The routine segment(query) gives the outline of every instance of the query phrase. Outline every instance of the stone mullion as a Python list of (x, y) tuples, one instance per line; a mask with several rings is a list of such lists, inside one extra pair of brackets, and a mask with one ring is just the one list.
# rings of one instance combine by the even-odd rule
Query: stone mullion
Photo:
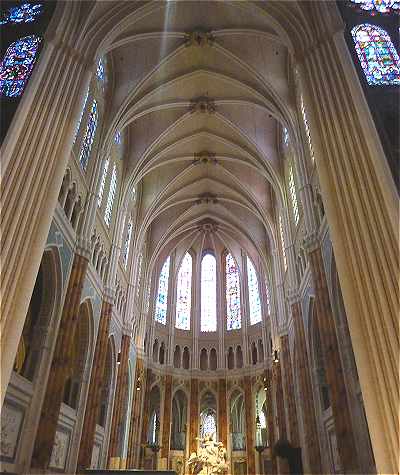
[(198, 380), (192, 377), (190, 385), (190, 395), (189, 434), (189, 453), (197, 452), (197, 442), (196, 438), (198, 435), (198, 429), (199, 407), (199, 389)]
[(167, 374), (165, 378), (164, 399), (163, 424), (162, 438), (161, 449), (161, 458), (167, 458), (169, 453), (170, 445), (171, 423), (172, 399), (172, 376)]
[(122, 411), (124, 403), (124, 399), (127, 395), (128, 374), (129, 368), (130, 335), (123, 334), (121, 342), (121, 358), (118, 371), (116, 391), (113, 413), (108, 454), (108, 462), (110, 466), (112, 458), (119, 456), (119, 430), (122, 421), (123, 415)]
[[(398, 467), (397, 455), (399, 446), (398, 427), (398, 371), (393, 362), (397, 361), (399, 352), (398, 325), (398, 286), (395, 281), (398, 274), (398, 213), (392, 205), (398, 198), (377, 132), (349, 56), (342, 31), (333, 35), (333, 41), (328, 41), (312, 52), (304, 63), (304, 82), (310, 85), (313, 91), (315, 118), (311, 117), (311, 131), (317, 132), (316, 152), (321, 151), (321, 158), (316, 154), (318, 174), (324, 199), (334, 187), (343, 191), (333, 200), (325, 200), (326, 209), (338, 270), (341, 280), (344, 300), (349, 318), (349, 328), (353, 341), (364, 343), (355, 345), (354, 349), (378, 470), (383, 473), (393, 473)], [(384, 347), (385, 351), (379, 352)]]
[(296, 354), (299, 372), (298, 376), (300, 391), (303, 417), (304, 429), (305, 434), (304, 439), (307, 446), (307, 450), (310, 470), (313, 474), (322, 474), (321, 458), (316, 418), (314, 406), (314, 401), (309, 369), (309, 363), (308, 359), (304, 329), (301, 312), (301, 307), (299, 302), (292, 303), (292, 314), (295, 328)]
[(324, 268), (322, 254), (320, 246), (308, 254), (309, 255), (316, 296), (315, 301), (317, 318), (324, 357), (327, 381), (329, 385), (333, 414), (337, 436), (338, 451), (340, 455), (342, 470), (346, 473), (355, 472), (358, 468), (355, 443), (351, 420), (350, 411), (346, 392), (346, 388), (336, 333), (335, 324), (329, 297), (329, 293)]
[(295, 448), (300, 446), (299, 440), (298, 423), (296, 406), (295, 395), (295, 390), (293, 381), (293, 377), (289, 344), (289, 339), (287, 335), (281, 336), (281, 359), (285, 375), (285, 382), (286, 396), (289, 420), (290, 441)]
[[(1, 208), (6, 211), (1, 216), (1, 226), (4, 231), (2, 238), (1, 260), (5, 269), (1, 284), (3, 298), (2, 303), (2, 334), (8, 337), (1, 342), (3, 351), (2, 366), (2, 398), (5, 392), (30, 299), (57, 199), (72, 143), (75, 122), (77, 118), (80, 101), (71, 101), (71, 97), (80, 97), (80, 93), (90, 78), (85, 65), (78, 62), (68, 51), (49, 43), (42, 53), (41, 61), (29, 86), (32, 94), (21, 103), (16, 115), (17, 120), (13, 122), (2, 148), (2, 169)], [(44, 75), (44, 70), (49, 66), (50, 70)], [(66, 133), (60, 135), (59, 131), (66, 129)]]
[(112, 304), (104, 299), (102, 306), (99, 328), (96, 343), (95, 353), (93, 363), (93, 367), (91, 372), (89, 389), (87, 402), (85, 411), (83, 427), (78, 456), (78, 472), (90, 467), (92, 453), (96, 426), (99, 415), (101, 402), (101, 394), (104, 381), (104, 377), (106, 362), (108, 336), (112, 310)]
[(279, 431), (279, 438), (287, 440), (287, 433), (285, 416), (284, 397), (282, 381), (281, 366), (281, 362), (274, 362), (272, 370), (273, 381), (273, 385), (275, 388), (276, 402), (277, 416)]
[(228, 431), (227, 406), (227, 399), (226, 388), (227, 390), (226, 380), (221, 378), (218, 382), (218, 417), (219, 435), (219, 439), (223, 444), (226, 449), (227, 447), (228, 435), (227, 431)]
[[(143, 381), (144, 368), (143, 359), (138, 356), (136, 363), (134, 397), (133, 395), (131, 418), (129, 433), (127, 460), (127, 468), (138, 468), (138, 446), (140, 443), (140, 415), (142, 404), (142, 398), (146, 394), (148, 381)], [(140, 391), (136, 390), (140, 386)]]
[(49, 463), (53, 447), (58, 421), (60, 409), (63, 398), (65, 384), (67, 380), (71, 357), (77, 325), (79, 313), (79, 309), (84, 281), (86, 274), (88, 264), (88, 260), (79, 254), (75, 254), (74, 260), (68, 285), (55, 348), (42, 407), (41, 415), (37, 432), (32, 460), (32, 467), (46, 469)]
[(245, 411), (246, 425), (246, 442), (247, 464), (247, 472), (250, 474), (255, 474), (256, 472), (255, 447), (254, 434), (254, 420), (252, 406), (252, 388), (251, 379), (248, 375), (243, 378), (244, 390)]
[[(275, 443), (274, 413), (272, 397), (272, 393), (273, 389), (272, 380), (271, 370), (266, 370), (265, 376), (267, 383), (266, 399), (267, 413), (267, 420), (268, 432), (269, 446), (271, 450), (273, 450)], [(277, 462), (276, 457), (272, 456), (272, 462), (273, 466), (272, 469), (272, 473), (278, 473), (277, 466)]]

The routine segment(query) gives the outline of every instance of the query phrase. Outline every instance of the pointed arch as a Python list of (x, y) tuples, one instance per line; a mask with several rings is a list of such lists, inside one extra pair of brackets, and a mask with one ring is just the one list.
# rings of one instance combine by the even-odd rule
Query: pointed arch
[(249, 308), (250, 324), (252, 325), (260, 322), (262, 318), (261, 315), (261, 305), (259, 287), (258, 279), (257, 274), (251, 259), (247, 255), (247, 270), (248, 284), (249, 304)]
[(216, 260), (214, 255), (208, 252), (203, 256), (201, 264), (201, 332), (213, 332), (217, 330), (216, 299), (216, 284), (217, 280), (216, 275)]
[(165, 325), (166, 323), (167, 306), (168, 298), (168, 284), (169, 280), (170, 260), (170, 256), (168, 256), (164, 263), (160, 273), (158, 284), (158, 288), (156, 300), (155, 319), (158, 322)]
[(190, 330), (191, 310), (192, 282), (192, 264), (193, 266), (192, 258), (189, 252), (186, 252), (179, 269), (177, 280), (176, 314), (176, 322), (175, 324), (176, 328), (184, 330)]
[(231, 253), (227, 253), (225, 257), (225, 280), (226, 304), (227, 330), (241, 329), (241, 301), (240, 288), (239, 271), (236, 262)]

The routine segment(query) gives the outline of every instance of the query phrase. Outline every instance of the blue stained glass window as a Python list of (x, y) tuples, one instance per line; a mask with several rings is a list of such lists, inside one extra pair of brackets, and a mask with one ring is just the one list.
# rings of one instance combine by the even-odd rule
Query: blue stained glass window
[(216, 316), (216, 260), (214, 256), (208, 253), (202, 258), (201, 269), (201, 332), (211, 332), (216, 331), (217, 327)]
[(296, 193), (296, 189), (294, 179), (293, 169), (291, 165), (290, 167), (289, 172), (289, 190), (291, 198), (292, 203), (292, 207), (295, 223), (297, 225), (299, 221), (299, 213), (297, 197)]
[(240, 287), (239, 272), (235, 261), (232, 255), (229, 252), (226, 256), (226, 265), (225, 269), (226, 275), (226, 300), (227, 322), (227, 330), (240, 329), (241, 327), (241, 306)]
[(285, 145), (288, 146), (289, 142), (289, 133), (287, 128), (285, 127), (283, 130), (283, 140)]
[(355, 46), (356, 51), (365, 75), (368, 85), (400, 85), (400, 62), (399, 57), (387, 32), (378, 26), (369, 24), (362, 24), (354, 27), (351, 31)]
[(97, 126), (98, 117), (97, 104), (96, 100), (93, 101), (84, 138), (82, 143), (79, 160), (82, 167), (85, 172), (87, 167), (94, 139)]
[(100, 58), (98, 62), (97, 67), (96, 73), (97, 77), (100, 81), (103, 81), (105, 77), (105, 70), (103, 60)]
[(22, 23), (29, 23), (35, 21), (38, 16), (42, 13), (43, 4), (38, 4), (24, 3), (19, 6), (12, 7), (1, 15), (0, 20), (0, 25), (11, 23), (17, 24)]
[(257, 323), (261, 321), (261, 306), (259, 290), (258, 280), (256, 272), (253, 264), (251, 260), (247, 256), (247, 266), (248, 282), (249, 302), (250, 324), (252, 325)]
[(362, 10), (370, 12), (371, 14), (378, 13), (385, 13), (400, 12), (400, 4), (399, 0), (350, 0), (351, 3), (358, 7)]
[(17, 40), (8, 47), (4, 57), (0, 65), (0, 87), (1, 95), (8, 97), (17, 97), (21, 96), (23, 92), (34, 65), (39, 45), (41, 39), (35, 35), (31, 35)]
[(184, 330), (190, 330), (191, 299), (192, 273), (192, 258), (190, 254), (186, 253), (183, 259), (178, 273), (177, 286), (176, 316), (176, 328)]
[(121, 142), (121, 135), (120, 131), (117, 131), (114, 137), (114, 140), (115, 144), (119, 145)]
[(99, 189), (98, 202), (98, 206), (100, 207), (102, 203), (102, 200), (104, 192), (107, 175), (108, 171), (109, 163), (109, 158), (107, 158), (104, 163), (103, 171), (100, 185)]
[(114, 204), (117, 186), (117, 170), (115, 162), (114, 164), (111, 178), (109, 192), (106, 207), (104, 215), (104, 219), (108, 227), (109, 226), (110, 226), (112, 215), (113, 204)]
[(159, 276), (158, 288), (156, 300), (155, 319), (158, 323), (166, 324), (167, 305), (168, 293), (169, 270), (170, 268), (170, 256), (168, 256), (164, 263)]
[(78, 134), (83, 117), (85, 111), (88, 98), (89, 94), (89, 89), (88, 89), (85, 96), (83, 105), (79, 119), (77, 123), (77, 125), (75, 133), (75, 137), (74, 141), (75, 143)]

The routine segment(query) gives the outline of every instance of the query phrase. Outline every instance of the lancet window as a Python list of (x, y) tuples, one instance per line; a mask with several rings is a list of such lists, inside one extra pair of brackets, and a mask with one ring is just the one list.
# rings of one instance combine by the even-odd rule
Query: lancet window
[(184, 330), (190, 330), (191, 301), (192, 273), (192, 256), (187, 252), (184, 257), (180, 266), (178, 274), (177, 283), (176, 319), (176, 328)]
[(225, 260), (225, 274), (226, 296), (227, 329), (228, 330), (241, 329), (241, 303), (240, 288), (239, 271), (236, 262), (231, 254), (227, 253)]
[(99, 190), (98, 199), (98, 206), (100, 207), (102, 203), (102, 200), (104, 192), (107, 175), (109, 166), (109, 158), (107, 157), (104, 163), (102, 176), (101, 179)]
[(310, 155), (313, 162), (315, 160), (313, 147), (310, 130), (306, 111), (304, 103), (303, 96), (301, 96), (300, 99), (300, 104), (303, 121), (306, 134), (310, 152)]
[(127, 268), (129, 253), (131, 238), (132, 234), (133, 224), (132, 219), (129, 219), (126, 236), (124, 248), (124, 253), (123, 257), (124, 261), (124, 265), (125, 269)]
[(212, 332), (217, 330), (216, 311), (216, 259), (212, 254), (208, 253), (203, 256), (201, 266), (201, 332)]
[(369, 24), (362, 24), (354, 27), (351, 31), (357, 54), (367, 81), (368, 85), (400, 85), (400, 63), (399, 56), (387, 32), (378, 26)]
[(261, 321), (261, 305), (258, 280), (257, 275), (251, 259), (247, 256), (247, 270), (248, 284), (249, 304), (250, 324), (252, 325), (257, 323)]
[(39, 3), (35, 4), (29, 3), (23, 3), (19, 6), (12, 7), (1, 14), (0, 21), (0, 25), (10, 24), (9, 23), (13, 24), (30, 23), (35, 21), (41, 14), (43, 10), (43, 5)]
[(289, 191), (291, 199), (292, 205), (293, 214), (296, 226), (298, 224), (299, 220), (299, 213), (297, 197), (296, 193), (296, 189), (294, 179), (293, 169), (291, 165), (289, 171)]
[(85, 136), (83, 140), (79, 160), (83, 170), (86, 171), (87, 165), (89, 160), (92, 147), (94, 139), (97, 126), (98, 118), (97, 102), (94, 99), (93, 101), (90, 112), (87, 126)]
[(77, 123), (77, 125), (75, 133), (75, 138), (74, 140), (75, 142), (79, 131), (86, 107), (87, 102), (89, 95), (89, 89), (87, 89), (83, 104), (83, 105), (79, 119)]
[(284, 268), (286, 272), (287, 269), (287, 259), (286, 254), (285, 243), (283, 227), (282, 217), (283, 216), (279, 215), (279, 230), (281, 242), (282, 253), (284, 264)]
[(31, 35), (20, 39), (11, 44), (7, 49), (3, 59), (0, 65), (0, 89), (1, 95), (8, 97), (17, 97), (21, 96), (31, 73), (36, 60), (37, 53), (41, 39), (35, 35)]
[(164, 263), (160, 273), (158, 284), (158, 288), (156, 301), (155, 318), (156, 321), (162, 324), (166, 324), (167, 307), (168, 293), (168, 286), (170, 266), (170, 256), (168, 256)]
[(114, 204), (117, 186), (117, 173), (116, 164), (114, 163), (111, 179), (109, 192), (104, 217), (105, 223), (109, 226), (110, 226), (112, 215), (113, 204)]
[(105, 69), (103, 61), (101, 57), (98, 62), (97, 67), (96, 73), (97, 77), (100, 81), (104, 81), (105, 75)]

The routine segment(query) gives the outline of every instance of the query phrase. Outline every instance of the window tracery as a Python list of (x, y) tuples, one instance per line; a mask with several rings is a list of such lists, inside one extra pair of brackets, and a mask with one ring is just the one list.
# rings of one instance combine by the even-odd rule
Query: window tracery
[(31, 35), (17, 40), (8, 47), (0, 66), (0, 87), (1, 95), (8, 97), (17, 97), (21, 96), (31, 73), (36, 60), (37, 53), (41, 39), (35, 35)]
[(368, 12), (373, 15), (377, 13), (400, 13), (400, 4), (399, 0), (349, 0), (350, 5), (358, 7), (360, 10)]
[(94, 99), (93, 101), (90, 112), (87, 126), (85, 136), (82, 143), (80, 155), (79, 160), (83, 170), (86, 171), (94, 139), (97, 126), (98, 118), (97, 102)]
[(248, 284), (249, 304), (250, 324), (252, 325), (257, 323), (261, 321), (261, 304), (260, 300), (259, 287), (257, 275), (253, 264), (250, 258), (247, 255), (247, 268)]
[(170, 256), (168, 256), (164, 263), (160, 273), (158, 284), (158, 288), (156, 301), (155, 318), (156, 321), (162, 324), (166, 324), (167, 305), (168, 295), (168, 287), (170, 264)]
[(179, 269), (177, 283), (176, 319), (176, 328), (184, 330), (190, 330), (191, 300), (192, 274), (192, 258), (190, 253), (186, 252)]
[(227, 253), (225, 260), (226, 307), (227, 317), (227, 330), (240, 329), (241, 327), (241, 306), (240, 287), (239, 272), (235, 261), (232, 255)]
[(362, 24), (354, 27), (351, 31), (356, 51), (367, 81), (368, 85), (400, 85), (400, 61), (399, 56), (387, 32), (383, 29), (375, 25), (367, 24)]
[(0, 21), (0, 25), (4, 25), (9, 23), (13, 24), (28, 23), (34, 22), (42, 13), (43, 9), (43, 5), (41, 4), (24, 3), (20, 5), (12, 7), (8, 10), (1, 14)]
[(114, 163), (111, 179), (109, 192), (104, 217), (105, 223), (109, 226), (110, 226), (113, 206), (115, 199), (117, 184), (117, 173), (116, 164)]
[(217, 327), (216, 316), (216, 259), (212, 254), (208, 253), (203, 256), (201, 267), (201, 332), (211, 332), (216, 331)]

